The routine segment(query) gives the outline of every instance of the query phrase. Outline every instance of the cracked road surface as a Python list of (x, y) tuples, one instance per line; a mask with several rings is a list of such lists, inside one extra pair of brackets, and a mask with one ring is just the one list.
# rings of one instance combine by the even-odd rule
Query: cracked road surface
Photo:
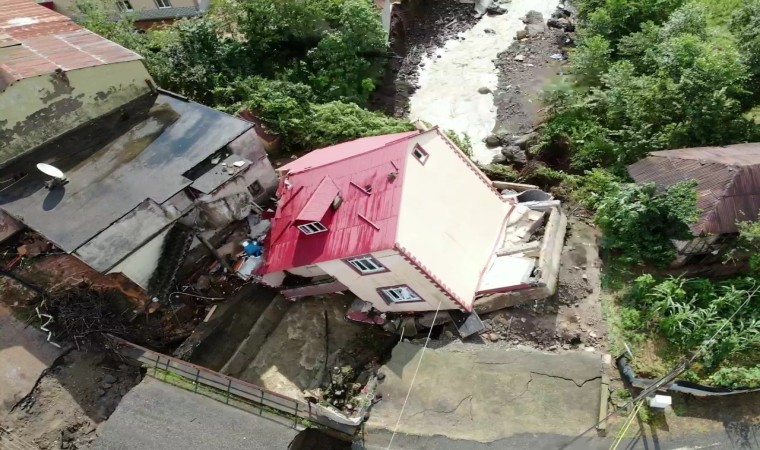
[[(459, 352), (427, 348), (399, 427), (399, 432), (412, 436), (442, 436), (450, 439), (480, 442), (491, 442), (515, 436), (551, 431), (559, 436), (576, 436), (598, 420), (602, 365), (601, 357), (587, 352), (548, 354), (529, 349), (499, 350), (483, 350), (472, 352)], [(365, 438), (380, 445), (380, 440), (387, 440), (396, 425), (423, 347), (407, 343), (401, 343), (394, 348), (392, 358), (381, 370), (386, 376), (379, 388), (383, 400), (373, 407), (369, 421), (365, 425)]]

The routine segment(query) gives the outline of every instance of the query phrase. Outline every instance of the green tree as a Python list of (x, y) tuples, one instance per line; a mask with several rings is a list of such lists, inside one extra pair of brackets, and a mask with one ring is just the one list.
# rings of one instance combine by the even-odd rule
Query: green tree
[(660, 266), (665, 266), (673, 260), (676, 254), (671, 239), (688, 239), (691, 235), (688, 225), (698, 218), (699, 211), (696, 206), (696, 193), (694, 189), (694, 182), (679, 182), (658, 195), (655, 184), (623, 184), (612, 190), (598, 202), (595, 220), (603, 233), (602, 247), (615, 254), (620, 261), (627, 264), (651, 263)]
[(748, 65), (751, 69), (754, 76), (760, 75), (760, 0), (747, 0), (742, 2), (742, 6), (735, 11), (730, 21), (730, 29), (737, 39), (738, 44)]

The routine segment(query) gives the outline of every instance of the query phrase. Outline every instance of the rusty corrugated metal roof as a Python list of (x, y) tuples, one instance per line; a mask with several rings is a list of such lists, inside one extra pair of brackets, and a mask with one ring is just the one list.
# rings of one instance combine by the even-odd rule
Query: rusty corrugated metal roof
[(698, 197), (697, 206), (702, 212), (701, 216), (690, 228), (695, 235), (706, 234), (724, 234), (737, 232), (736, 222), (750, 220), (757, 220), (760, 209), (760, 143), (734, 145), (723, 147), (704, 147), (652, 152), (645, 158), (627, 167), (629, 174), (638, 183), (654, 182), (660, 191), (682, 180), (695, 180), (697, 184), (696, 189)]
[(52, 73), (58, 70), (66, 71), (107, 64), (136, 60), (140, 59), (139, 55), (123, 47), (79, 26), (69, 18), (37, 4), (32, 0), (0, 0), (0, 91), (14, 82), (22, 79)]

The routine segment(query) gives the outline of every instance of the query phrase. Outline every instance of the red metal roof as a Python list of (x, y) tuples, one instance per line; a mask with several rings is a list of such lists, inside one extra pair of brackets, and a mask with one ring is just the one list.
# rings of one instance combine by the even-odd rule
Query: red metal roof
[(370, 152), (400, 139), (418, 134), (417, 130), (412, 132), (408, 132), (362, 138), (346, 142), (325, 148), (313, 151), (278, 169), (281, 173), (294, 172), (299, 172), (309, 168), (314, 168), (333, 163), (368, 152)]
[[(314, 151), (284, 167), (288, 174), (281, 179), (277, 194), (280, 199), (265, 246), (266, 262), (258, 272), (267, 273), (394, 248), (400, 207), (403, 174), (407, 153), (407, 140), (419, 133), (412, 132), (357, 140)], [(307, 216), (313, 219), (318, 213), (318, 209), (322, 210), (319, 221), (329, 230), (305, 236), (295, 225), (296, 221)], [(330, 180), (343, 199), (337, 210), (324, 203), (329, 199), (331, 206), (335, 191), (326, 180)]]
[(332, 204), (339, 192), (338, 188), (329, 176), (325, 176), (314, 191), (311, 196), (297, 216), (295, 221), (312, 222), (317, 222), (322, 220), (328, 209)]
[(9, 84), (22, 79), (52, 73), (58, 70), (66, 71), (88, 67), (141, 59), (139, 55), (123, 47), (79, 26), (67, 17), (38, 4), (32, 0), (0, 0), (0, 90), (4, 90)]
[(737, 221), (757, 220), (760, 209), (760, 143), (740, 144), (723, 147), (704, 147), (652, 152), (647, 157), (627, 167), (629, 174), (637, 183), (654, 182), (661, 191), (679, 181), (694, 179), (697, 183), (697, 206), (702, 212), (698, 220), (689, 227), (695, 235), (733, 233), (737, 232)]

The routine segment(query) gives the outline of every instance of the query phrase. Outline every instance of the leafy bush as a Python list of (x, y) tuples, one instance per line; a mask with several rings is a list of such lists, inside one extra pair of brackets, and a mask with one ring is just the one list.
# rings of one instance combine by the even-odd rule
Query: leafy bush
[(696, 194), (693, 182), (680, 182), (668, 188), (664, 193), (657, 194), (655, 184), (636, 185), (632, 184), (622, 184), (599, 201), (595, 220), (604, 233), (602, 247), (617, 254), (619, 261), (629, 264), (636, 264), (643, 261), (664, 267), (674, 259), (676, 251), (670, 239), (684, 239), (691, 236), (687, 225), (698, 217), (699, 211), (696, 207)]
[(445, 130), (444, 133), (468, 158), (472, 159), (473, 155), (472, 143), (470, 136), (466, 133), (460, 136), (456, 131), (452, 130)]
[(752, 367), (726, 367), (720, 369), (712, 375), (709, 379), (712, 384), (718, 386), (730, 388), (756, 388), (760, 387), (760, 365)]
[(302, 130), (301, 139), (302, 145), (306, 148), (315, 148), (333, 144), (339, 142), (360, 137), (411, 131), (415, 128), (410, 122), (387, 117), (382, 114), (368, 111), (355, 104), (334, 101), (329, 103), (313, 105), (309, 126)]
[(612, 51), (610, 42), (603, 37), (598, 35), (594, 35), (582, 40), (582, 45), (578, 46), (572, 53), (574, 74), (579, 81), (587, 85), (598, 85), (602, 75), (607, 71), (611, 62), (611, 55)]
[(746, 0), (741, 3), (741, 7), (735, 10), (730, 21), (730, 28), (737, 38), (738, 45), (748, 65), (755, 76), (760, 75), (760, 0)]
[(597, 208), (600, 201), (607, 196), (613, 195), (620, 186), (621, 178), (603, 169), (593, 169), (593, 170), (585, 172), (584, 176), (576, 178), (576, 190), (572, 198), (586, 208), (593, 210)]

